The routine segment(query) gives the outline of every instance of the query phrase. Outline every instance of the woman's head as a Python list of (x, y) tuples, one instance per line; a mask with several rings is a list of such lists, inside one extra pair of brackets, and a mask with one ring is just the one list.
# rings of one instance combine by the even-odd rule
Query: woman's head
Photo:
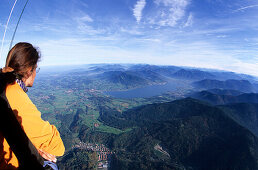
[(40, 58), (40, 52), (29, 43), (23, 42), (19, 42), (21, 43), (17, 43), (9, 52), (7, 57), (6, 62), (5, 68), (12, 68), (14, 71), (25, 84), (27, 86), (32, 86), (36, 74), (35, 71), (37, 67), (37, 64)]

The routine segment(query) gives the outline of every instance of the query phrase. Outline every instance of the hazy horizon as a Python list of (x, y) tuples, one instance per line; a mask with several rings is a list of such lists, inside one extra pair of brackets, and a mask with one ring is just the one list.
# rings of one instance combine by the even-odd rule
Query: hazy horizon
[[(130, 65), (147, 65), (151, 66), (168, 67), (178, 67), (184, 69), (195, 69), (203, 71), (214, 72), (231, 72), (236, 74), (240, 74), (256, 77), (254, 78), (258, 78), (258, 76), (249, 74), (245, 74), (240, 72), (236, 72), (225, 70), (213, 69), (209, 68), (195, 67), (185, 66), (167, 65), (159, 65), (143, 63), (90, 63), (92, 64), (87, 64), (65, 65), (45, 65), (41, 66), (39, 63), (39, 68), (40, 66), (42, 72), (42, 68), (45, 73), (47, 71), (44, 69), (50, 68), (53, 73), (55, 68), (58, 71), (73, 70), (77, 70), (79, 66), (79, 68), (85, 69), (85, 66), (89, 67), (89, 68), (93, 66), (110, 65), (119, 65), (123, 66)], [(58, 70), (59, 69), (61, 70)]]

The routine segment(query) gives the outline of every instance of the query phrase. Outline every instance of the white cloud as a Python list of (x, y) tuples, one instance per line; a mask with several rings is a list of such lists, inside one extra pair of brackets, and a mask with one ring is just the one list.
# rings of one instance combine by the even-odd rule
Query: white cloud
[[(152, 62), (148, 64), (172, 65), (185, 66), (207, 68), (211, 68), (216, 69), (248, 74), (258, 76), (257, 70), (258, 64), (258, 60), (250, 59), (250, 61), (244, 60), (236, 57), (234, 51), (223, 50), (210, 43), (206, 41), (186, 42), (182, 42), (173, 41), (162, 44), (157, 48), (153, 47), (148, 49), (153, 50), (152, 55), (145, 57), (150, 59), (146, 60)], [(158, 48), (162, 45), (165, 48)]]
[(185, 0), (155, 0), (155, 3), (160, 4), (162, 3), (166, 6), (176, 5), (180, 6), (184, 6), (188, 4), (189, 3)]
[(193, 17), (192, 13), (190, 13), (186, 22), (184, 25), (184, 27), (187, 27), (192, 26), (193, 22)]
[(229, 36), (225, 35), (218, 35), (215, 37), (220, 38), (225, 38)]
[(252, 5), (248, 6), (242, 7), (233, 11), (234, 13), (237, 12), (245, 10), (251, 8), (258, 7), (258, 5)]
[[(137, 62), (142, 63), (147, 62), (146, 57), (142, 57), (142, 54), (137, 51), (130, 50), (126, 50), (115, 46), (109, 45), (98, 46), (93, 44), (90, 42), (86, 42), (79, 39), (61, 39), (59, 40), (51, 40), (44, 42), (38, 43), (37, 46), (39, 46), (41, 50), (43, 57), (41, 65), (45, 66), (50, 65), (66, 65), (81, 64), (104, 63), (133, 63)], [(152, 55), (147, 52), (143, 52), (147, 57)]]
[(159, 6), (163, 7), (161, 11), (159, 11), (157, 20), (159, 20), (157, 23), (162, 26), (169, 26), (173, 27), (179, 23), (177, 22), (185, 16), (186, 7), (188, 6), (189, 2), (189, 0), (155, 0), (154, 2)]
[(84, 16), (78, 19), (82, 22), (93, 22), (93, 19), (88, 15), (86, 15)]
[(77, 23), (77, 33), (81, 34), (94, 35), (101, 34), (105, 32), (104, 29), (95, 29), (91, 24), (94, 20), (88, 15), (82, 12), (80, 12), (84, 15), (81, 17), (75, 17), (74, 19)]
[(258, 67), (258, 62), (254, 63), (256, 62), (251, 63), (245, 62), (239, 60), (231, 64), (228, 68), (230, 70), (238, 73), (242, 73), (251, 75), (256, 76), (258, 77), (257, 69)]
[(125, 33), (133, 35), (143, 35), (143, 32), (140, 31), (135, 28), (130, 29), (122, 27), (121, 26), (120, 31), (123, 33)]
[(106, 32), (104, 29), (96, 29), (89, 25), (82, 23), (78, 25), (77, 29), (79, 34), (95, 35), (102, 34)]
[(228, 27), (223, 27), (221, 28), (217, 28), (201, 29), (197, 29), (190, 32), (184, 32), (184, 35), (187, 36), (196, 36), (213, 35), (219, 36), (222, 35), (228, 35), (232, 32), (234, 31), (238, 31), (239, 29), (240, 28)]
[(92, 30), (92, 29), (88, 24), (89, 22), (93, 22), (93, 19), (89, 16), (86, 14), (85, 13), (83, 17), (76, 17), (75, 20), (76, 21), (78, 25), (77, 27), (80, 32), (85, 32), (85, 30)]
[(141, 0), (137, 1), (137, 2), (134, 7), (133, 11), (133, 15), (135, 16), (137, 23), (139, 23), (142, 17), (142, 12), (146, 4), (146, 1), (144, 0)]

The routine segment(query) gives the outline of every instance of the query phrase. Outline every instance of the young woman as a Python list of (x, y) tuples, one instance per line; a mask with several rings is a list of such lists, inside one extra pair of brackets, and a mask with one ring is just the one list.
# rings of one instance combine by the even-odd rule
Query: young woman
[[(8, 101), (15, 115), (21, 126), (33, 144), (38, 150), (42, 157), (52, 162), (56, 162), (56, 156), (63, 156), (65, 149), (62, 140), (58, 131), (55, 126), (48, 124), (50, 123), (41, 119), (41, 114), (36, 107), (31, 101), (27, 95), (27, 87), (32, 87), (36, 75), (37, 69), (37, 64), (40, 58), (38, 50), (28, 43), (21, 42), (15, 45), (9, 52), (6, 61), (6, 66), (2, 69), (2, 73), (12, 72), (16, 76), (16, 80), (11, 84), (7, 85), (5, 93)], [(5, 169), (8, 167), (14, 167), (18, 168), (19, 164), (17, 159), (10, 147), (0, 132), (0, 169)]]

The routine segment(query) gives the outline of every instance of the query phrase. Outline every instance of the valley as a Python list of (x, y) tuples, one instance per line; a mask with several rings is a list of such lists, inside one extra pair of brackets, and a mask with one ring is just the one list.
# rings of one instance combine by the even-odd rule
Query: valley
[[(43, 118), (56, 126), (59, 130), (67, 151), (64, 156), (58, 159), (58, 164), (62, 169), (83, 167), (87, 169), (96, 169), (100, 163), (101, 154), (93, 149), (85, 149), (85, 146), (105, 146), (110, 152), (114, 153), (110, 158), (109, 169), (116, 169), (220, 169), (221, 167), (231, 169), (252, 169), (258, 167), (258, 148), (257, 144), (258, 112), (256, 105), (250, 103), (257, 103), (255, 95), (244, 97), (249, 93), (256, 93), (257, 83), (255, 77), (240, 75), (229, 72), (222, 74), (218, 72), (211, 72), (194, 69), (169, 66), (137, 65), (103, 65), (89, 66), (67, 71), (49, 73), (45, 71), (37, 77), (34, 87), (29, 90), (28, 94), (41, 113)], [(244, 102), (253, 106), (245, 107), (238, 102)], [(226, 161), (232, 161), (232, 166), (227, 165)], [(217, 78), (216, 81), (207, 81), (212, 78)], [(245, 148), (251, 148), (251, 152)], [(238, 155), (242, 155), (241, 161)], [(238, 106), (229, 105), (233, 103)], [(233, 79), (234, 86), (231, 85)]]

